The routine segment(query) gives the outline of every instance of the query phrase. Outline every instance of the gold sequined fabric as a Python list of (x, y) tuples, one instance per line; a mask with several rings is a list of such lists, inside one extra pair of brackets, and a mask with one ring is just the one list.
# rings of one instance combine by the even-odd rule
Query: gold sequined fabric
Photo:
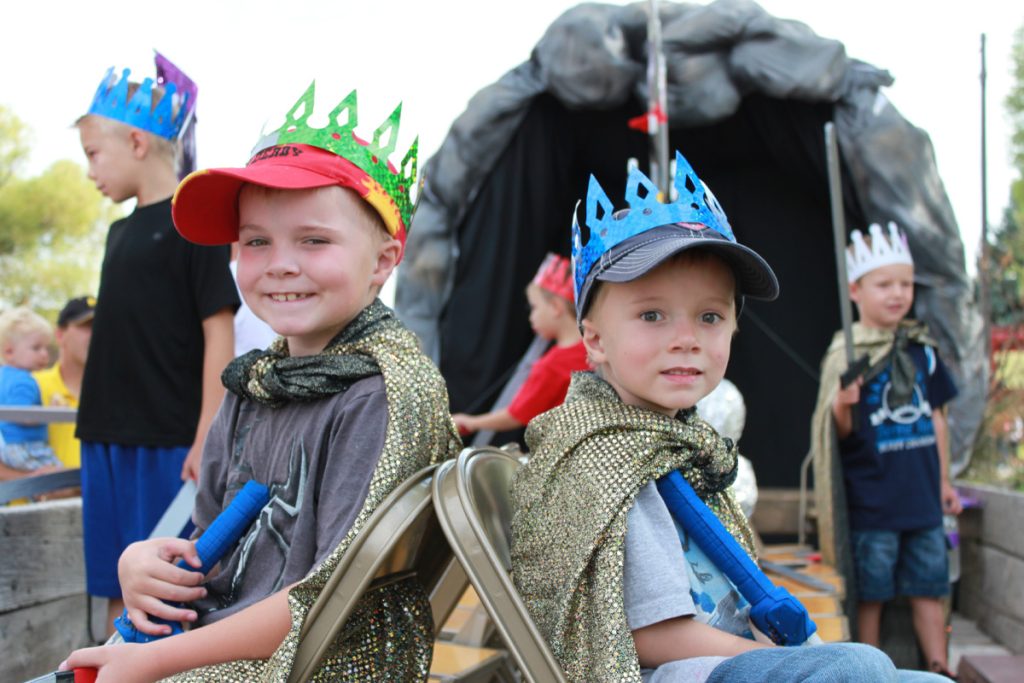
[(345, 392), (354, 383), (364, 378), (381, 373), (373, 356), (352, 352), (351, 342), (375, 335), (389, 328), (400, 328), (401, 324), (392, 310), (382, 303), (378, 298), (365, 308), (316, 355), (290, 357), (286, 338), (278, 337), (266, 350), (253, 350), (233, 360), (222, 373), (222, 382), (228, 390), (245, 399), (273, 407), (289, 403), (311, 401)]
[(627, 515), (643, 485), (678, 469), (749, 554), (754, 555), (752, 532), (728, 488), (735, 478), (737, 454), (733, 444), (700, 419), (692, 409), (675, 418), (622, 403), (612, 387), (593, 373), (574, 373), (565, 404), (532, 420), (525, 435), (532, 456), (513, 481), (512, 561), (513, 579), (529, 611), (570, 681), (639, 683), (641, 676), (634, 644), (626, 619), (623, 598), (623, 562)]
[[(834, 533), (835, 517), (833, 496), (833, 460), (835, 456), (832, 450), (834, 424), (831, 407), (839, 388), (839, 378), (848, 367), (843, 331), (839, 330), (835, 334), (822, 362), (818, 397), (812, 418), (811, 435), (815, 485), (814, 489), (817, 521), (819, 548), (824, 562), (836, 567), (837, 561)], [(894, 332), (864, 326), (856, 322), (852, 327), (855, 358), (868, 354), (872, 368), (889, 358), (896, 336)], [(937, 343), (928, 335), (927, 326), (917, 321), (905, 320), (900, 323), (900, 329), (909, 341), (934, 347)]]
[[(461, 443), (449, 414), (447, 391), (438, 369), (420, 352), (416, 337), (400, 324), (377, 325), (364, 337), (350, 340), (331, 350), (339, 356), (356, 356), (371, 360), (379, 369), (385, 384), (389, 416), (384, 447), (362, 508), (347, 535), (328, 557), (308, 577), (288, 591), (292, 622), (290, 632), (269, 660), (247, 660), (193, 670), (167, 679), (180, 683), (243, 681), (285, 682), (290, 671), (305, 617), (348, 547), (381, 501), (398, 485), (424, 467), (457, 455)], [(415, 578), (366, 594), (311, 680), (316, 681), (404, 681), (426, 680), (432, 651), (432, 619), (427, 597)]]

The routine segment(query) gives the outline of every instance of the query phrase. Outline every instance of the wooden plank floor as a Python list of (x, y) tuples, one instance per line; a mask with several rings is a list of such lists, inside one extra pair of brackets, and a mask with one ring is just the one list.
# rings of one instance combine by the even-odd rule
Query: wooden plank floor
[(770, 579), (777, 585), (783, 586), (803, 604), (818, 628), (818, 635), (826, 642), (842, 642), (850, 639), (849, 624), (847, 617), (842, 613), (841, 600), (845, 591), (843, 579), (834, 568), (816, 560), (817, 555), (808, 548), (794, 545), (785, 546), (766, 546), (761, 553), (762, 559), (785, 565), (799, 572), (830, 585), (835, 589), (834, 593), (824, 592), (790, 578), (766, 572)]
[(468, 679), (479, 680), (488, 680), (504, 662), (507, 655), (506, 651), (480, 647), (466, 646), (444, 641), (435, 642), (429, 679), (437, 681), (459, 681)]

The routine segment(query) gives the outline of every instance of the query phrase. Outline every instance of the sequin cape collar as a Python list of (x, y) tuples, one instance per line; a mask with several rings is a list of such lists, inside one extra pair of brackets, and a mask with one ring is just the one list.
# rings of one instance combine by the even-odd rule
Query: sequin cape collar
[(312, 356), (289, 357), (286, 339), (278, 337), (267, 350), (253, 350), (233, 360), (222, 373), (222, 382), (227, 389), (243, 398), (273, 407), (292, 402), (314, 400), (346, 391), (356, 381), (380, 372), (372, 356), (352, 352), (352, 343), (371, 336), (382, 330), (401, 326), (393, 312), (379, 300), (375, 299), (332, 339), (321, 353)]
[(623, 560), (627, 515), (639, 490), (648, 482), (678, 469), (746, 550), (753, 555), (753, 535), (728, 487), (735, 480), (737, 457), (735, 446), (689, 410), (676, 419), (622, 403), (612, 387), (593, 373), (574, 373), (565, 404), (532, 420), (525, 435), (532, 456), (513, 481), (512, 564), (514, 580), (532, 616), (570, 681), (641, 681), (640, 670), (623, 603)]
[[(365, 500), (350, 531), (332, 553), (300, 583), (288, 590), (292, 624), (289, 633), (269, 660), (239, 661), (190, 671), (169, 679), (177, 682), (270, 681), (285, 683), (290, 672), (304, 619), (351, 542), (386, 495), (420, 469), (456, 455), (461, 444), (449, 414), (446, 388), (438, 369), (420, 352), (417, 338), (396, 320), (394, 324), (378, 325), (369, 333), (331, 347), (334, 354), (370, 358), (384, 379), (389, 415), (384, 445)], [(414, 578), (366, 595), (344, 626), (337, 641), (328, 652), (312, 681), (400, 681), (425, 680), (429, 671), (433, 637), (429, 599)]]
[[(834, 544), (834, 507), (832, 497), (833, 454), (832, 449), (833, 421), (831, 407), (839, 387), (839, 377), (847, 368), (843, 331), (839, 330), (835, 334), (822, 363), (818, 396), (812, 418), (811, 437), (815, 484), (815, 504), (818, 517), (819, 545), (824, 561), (835, 566), (838, 558)], [(895, 332), (865, 326), (856, 322), (852, 327), (855, 356), (868, 355), (873, 368), (884, 361), (891, 352), (896, 336)], [(923, 323), (909, 319), (901, 322), (899, 327), (909, 341), (933, 347), (937, 346)]]

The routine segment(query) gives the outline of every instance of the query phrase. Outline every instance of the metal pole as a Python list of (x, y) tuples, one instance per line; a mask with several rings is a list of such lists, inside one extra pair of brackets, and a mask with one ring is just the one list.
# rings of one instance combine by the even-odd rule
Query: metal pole
[(658, 0), (649, 0), (648, 45), (648, 70), (647, 74), (649, 98), (648, 107), (648, 132), (651, 138), (650, 159), (650, 177), (659, 188), (662, 201), (670, 201), (669, 149), (666, 86), (666, 67), (662, 44), (660, 16), (658, 10)]
[(824, 127), (827, 168), (838, 284), (840, 310), (848, 367), (855, 363), (855, 355), (852, 331), (852, 307), (849, 295), (846, 261), (846, 232), (842, 193), (838, 148), (834, 125), (832, 122), (827, 122)]
[(982, 315), (986, 357), (991, 361), (991, 326), (992, 322), (990, 280), (989, 274), (991, 259), (988, 230), (987, 205), (987, 143), (986, 82), (987, 78), (986, 63), (986, 34), (982, 33), (980, 37), (980, 138), (981, 152), (980, 156), (981, 168), (981, 215), (980, 248), (978, 257), (979, 307)]

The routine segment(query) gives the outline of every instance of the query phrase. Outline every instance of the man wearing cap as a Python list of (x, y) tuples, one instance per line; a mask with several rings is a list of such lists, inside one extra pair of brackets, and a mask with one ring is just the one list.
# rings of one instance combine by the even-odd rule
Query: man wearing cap
[[(55, 336), (59, 352), (58, 361), (50, 368), (32, 373), (40, 389), (42, 405), (77, 408), (91, 334), (96, 301), (95, 297), (83, 296), (69, 300), (58, 315)], [(64, 466), (70, 468), (80, 468), (80, 442), (74, 437), (75, 423), (57, 423), (48, 425), (48, 439), (51, 447)]]

